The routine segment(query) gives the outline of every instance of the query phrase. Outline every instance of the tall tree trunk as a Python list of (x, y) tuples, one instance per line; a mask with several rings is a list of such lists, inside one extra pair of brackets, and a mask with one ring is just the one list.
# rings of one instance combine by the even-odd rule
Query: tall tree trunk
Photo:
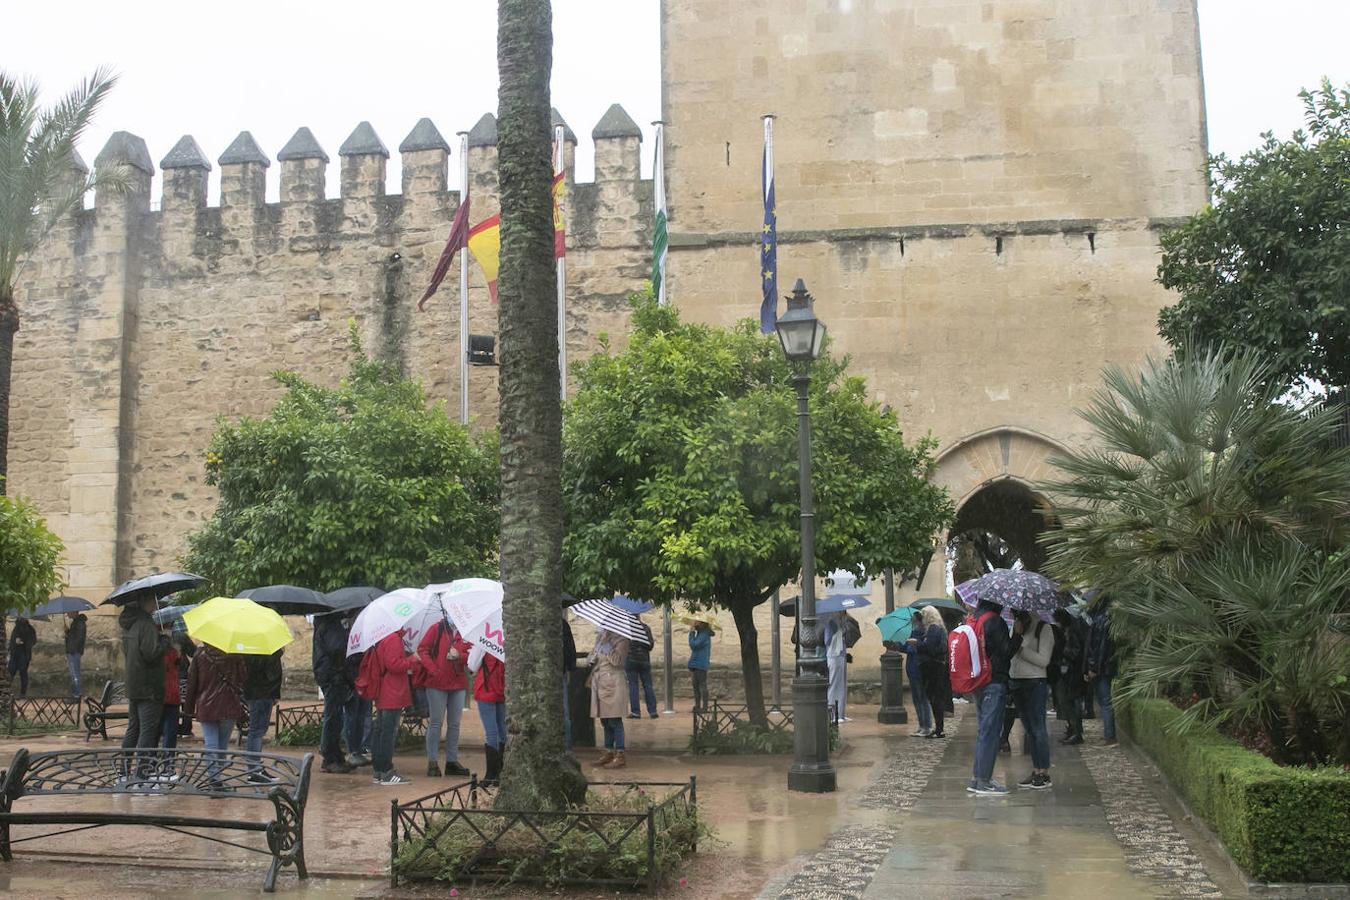
[(7, 494), (8, 475), (7, 460), (9, 425), (9, 414), (11, 391), (14, 338), (19, 326), (18, 308), (12, 294), (12, 289), (7, 285), (0, 285), (0, 495)]
[(753, 615), (755, 604), (745, 600), (730, 605), (738, 635), (747, 708), (751, 723), (758, 726), (767, 727), (767, 712), (765, 707), (762, 676), (758, 646), (758, 635)]
[(501, 493), (501, 568), (505, 586), (504, 625), (509, 656), (506, 668), (509, 741), (498, 804), (511, 809), (555, 809), (582, 800), (586, 787), (584, 776), (563, 745), (561, 638), (562, 580), (561, 412), (552, 202), (550, 87), (552, 41), (550, 0), (499, 0), (499, 162), (502, 241), (499, 286), (501, 353), (500, 391)]

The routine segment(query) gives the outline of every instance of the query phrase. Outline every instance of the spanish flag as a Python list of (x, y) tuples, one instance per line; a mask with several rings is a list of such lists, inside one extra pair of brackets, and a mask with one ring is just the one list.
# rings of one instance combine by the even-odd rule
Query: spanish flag
[(468, 249), (477, 261), (485, 276), (492, 302), (497, 303), (497, 284), (500, 262), (501, 235), (500, 230), (500, 213), (481, 222), (469, 230), (467, 240)]
[(564, 172), (559, 172), (554, 177), (552, 185), (553, 209), (553, 216), (555, 235), (555, 259), (561, 259), (565, 257), (566, 230), (564, 216), (565, 187)]

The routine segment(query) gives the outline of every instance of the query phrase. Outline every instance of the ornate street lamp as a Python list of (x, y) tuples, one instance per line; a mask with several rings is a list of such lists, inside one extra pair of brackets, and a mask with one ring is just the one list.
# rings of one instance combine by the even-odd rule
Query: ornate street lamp
[(817, 626), (815, 591), (814, 531), (809, 404), (810, 363), (820, 356), (827, 328), (814, 316), (813, 301), (802, 279), (798, 279), (789, 298), (787, 312), (777, 320), (777, 333), (785, 354), (794, 367), (793, 382), (797, 392), (798, 414), (802, 560), (801, 571), (801, 597), (798, 607), (798, 624), (800, 659), (792, 684), (795, 733), (795, 757), (788, 774), (789, 790), (815, 793), (832, 792), (836, 789), (836, 773), (830, 761), (827, 704), (828, 681), (824, 649)]

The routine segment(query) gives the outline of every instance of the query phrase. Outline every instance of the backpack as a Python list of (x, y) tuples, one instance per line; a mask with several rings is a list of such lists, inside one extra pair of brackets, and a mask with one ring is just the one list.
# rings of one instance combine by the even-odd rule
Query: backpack
[(359, 698), (372, 701), (377, 697), (382, 674), (377, 654), (374, 647), (364, 653), (354, 686)]
[(852, 648), (861, 639), (861, 630), (859, 622), (850, 615), (845, 614), (845, 619), (843, 625), (843, 631), (845, 644), (847, 648)]
[(968, 693), (976, 691), (990, 683), (992, 672), (985, 646), (984, 625), (995, 613), (988, 612), (967, 618), (963, 624), (952, 631), (948, 638), (949, 658), (949, 674), (952, 691), (956, 693)]

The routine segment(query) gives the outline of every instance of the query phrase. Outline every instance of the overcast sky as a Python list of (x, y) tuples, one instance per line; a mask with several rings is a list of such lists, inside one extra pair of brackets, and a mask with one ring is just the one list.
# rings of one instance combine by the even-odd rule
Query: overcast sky
[[(337, 191), (337, 148), (360, 120), (369, 119), (391, 151), (390, 184), (397, 191), (397, 145), (421, 116), (430, 116), (456, 150), (455, 134), (496, 108), (495, 2), (458, 0), (401, 0), (384, 16), (368, 5), (322, 4), (305, 0), (240, 0), (210, 5), (71, 0), (8, 3), (0, 36), (0, 64), (7, 72), (37, 79), (51, 99), (102, 63), (113, 65), (122, 78), (80, 149), (90, 162), (113, 130), (127, 130), (145, 138), (156, 165), (183, 133), (193, 134), (213, 162), (240, 130), (250, 130), (271, 159), (299, 126), (310, 126), (330, 156), (329, 193)], [(1350, 80), (1350, 2), (1343, 0), (1200, 0), (1211, 150), (1238, 154), (1254, 145), (1263, 129), (1285, 134), (1303, 124), (1297, 91), (1327, 75), (1339, 84)], [(577, 173), (584, 181), (590, 174), (589, 132), (610, 103), (620, 102), (647, 133), (643, 171), (650, 168), (650, 123), (660, 112), (658, 0), (554, 0), (555, 55), (552, 87), (554, 103), (581, 139)], [(278, 166), (269, 171), (269, 197), (276, 198)], [(451, 186), (458, 183), (457, 162), (452, 161)]]

